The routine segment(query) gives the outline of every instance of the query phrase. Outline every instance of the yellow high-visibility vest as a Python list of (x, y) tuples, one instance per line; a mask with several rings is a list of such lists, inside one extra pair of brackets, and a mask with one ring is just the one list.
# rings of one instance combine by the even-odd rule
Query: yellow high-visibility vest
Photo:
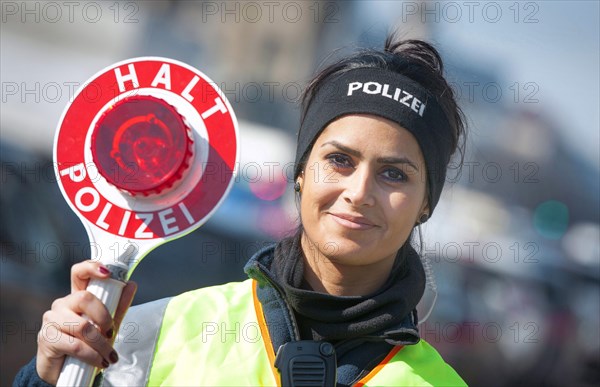
[[(140, 341), (136, 341), (133, 346), (151, 346), (151, 356), (145, 356), (139, 348), (129, 351), (134, 353), (130, 358), (125, 352), (123, 358), (115, 366), (119, 365), (121, 371), (107, 369), (104, 385), (128, 382), (139, 385), (202, 386), (280, 386), (279, 372), (274, 367), (275, 356), (264, 319), (261, 305), (256, 296), (257, 281), (251, 279), (247, 281), (200, 289), (171, 298), (164, 305), (160, 327), (153, 333), (151, 329), (143, 331), (144, 326), (140, 325)], [(462, 386), (467, 385), (429, 344), (422, 339), (417, 345), (394, 347), (381, 363), (354, 386)], [(124, 379), (116, 374), (137, 367), (143, 369), (134, 371)], [(155, 322), (157, 314), (154, 312), (141, 317)], [(121, 332), (120, 335), (124, 350), (127, 345), (125, 333)]]

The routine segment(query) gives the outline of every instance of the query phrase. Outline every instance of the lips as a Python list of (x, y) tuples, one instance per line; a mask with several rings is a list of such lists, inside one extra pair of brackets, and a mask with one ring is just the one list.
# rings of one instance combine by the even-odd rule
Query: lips
[(360, 230), (364, 230), (374, 228), (378, 226), (368, 218), (363, 216), (344, 213), (329, 213), (329, 214), (335, 222), (343, 226), (348, 228)]

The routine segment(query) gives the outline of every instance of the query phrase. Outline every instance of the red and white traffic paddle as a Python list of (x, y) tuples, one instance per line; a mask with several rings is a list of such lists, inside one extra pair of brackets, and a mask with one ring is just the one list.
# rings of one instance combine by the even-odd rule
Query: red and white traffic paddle
[[(99, 72), (86, 82), (66, 108), (58, 126), (54, 144), (55, 173), (64, 197), (86, 227), (93, 257), (110, 269), (111, 280), (91, 280), (87, 289), (103, 301), (113, 316), (124, 285), (144, 256), (161, 244), (187, 234), (201, 225), (212, 215), (229, 191), (233, 182), (239, 154), (237, 121), (231, 106), (222, 92), (204, 74), (190, 66), (174, 60), (155, 57), (142, 57), (117, 63)], [(58, 381), (58, 386), (90, 386), (96, 373), (94, 367), (70, 357), (65, 362)]]

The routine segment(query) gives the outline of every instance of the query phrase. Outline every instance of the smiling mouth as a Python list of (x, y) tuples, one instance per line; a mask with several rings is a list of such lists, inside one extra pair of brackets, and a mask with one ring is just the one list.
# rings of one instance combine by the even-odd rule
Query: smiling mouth
[(333, 220), (344, 227), (359, 230), (364, 230), (374, 228), (378, 226), (366, 218), (361, 216), (355, 216), (346, 214), (330, 213), (328, 214), (332, 216)]

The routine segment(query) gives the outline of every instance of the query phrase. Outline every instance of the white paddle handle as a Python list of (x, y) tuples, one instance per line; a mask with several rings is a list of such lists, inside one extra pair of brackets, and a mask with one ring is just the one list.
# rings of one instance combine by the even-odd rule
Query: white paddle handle
[[(111, 278), (105, 280), (91, 279), (86, 290), (90, 292), (100, 299), (107, 308), (113, 318), (120, 299), (125, 282), (124, 280), (128, 269), (115, 265), (106, 265), (111, 272)], [(96, 371), (95, 367), (73, 357), (67, 357), (56, 385), (60, 387), (87, 386), (86, 387), (92, 386)]]

